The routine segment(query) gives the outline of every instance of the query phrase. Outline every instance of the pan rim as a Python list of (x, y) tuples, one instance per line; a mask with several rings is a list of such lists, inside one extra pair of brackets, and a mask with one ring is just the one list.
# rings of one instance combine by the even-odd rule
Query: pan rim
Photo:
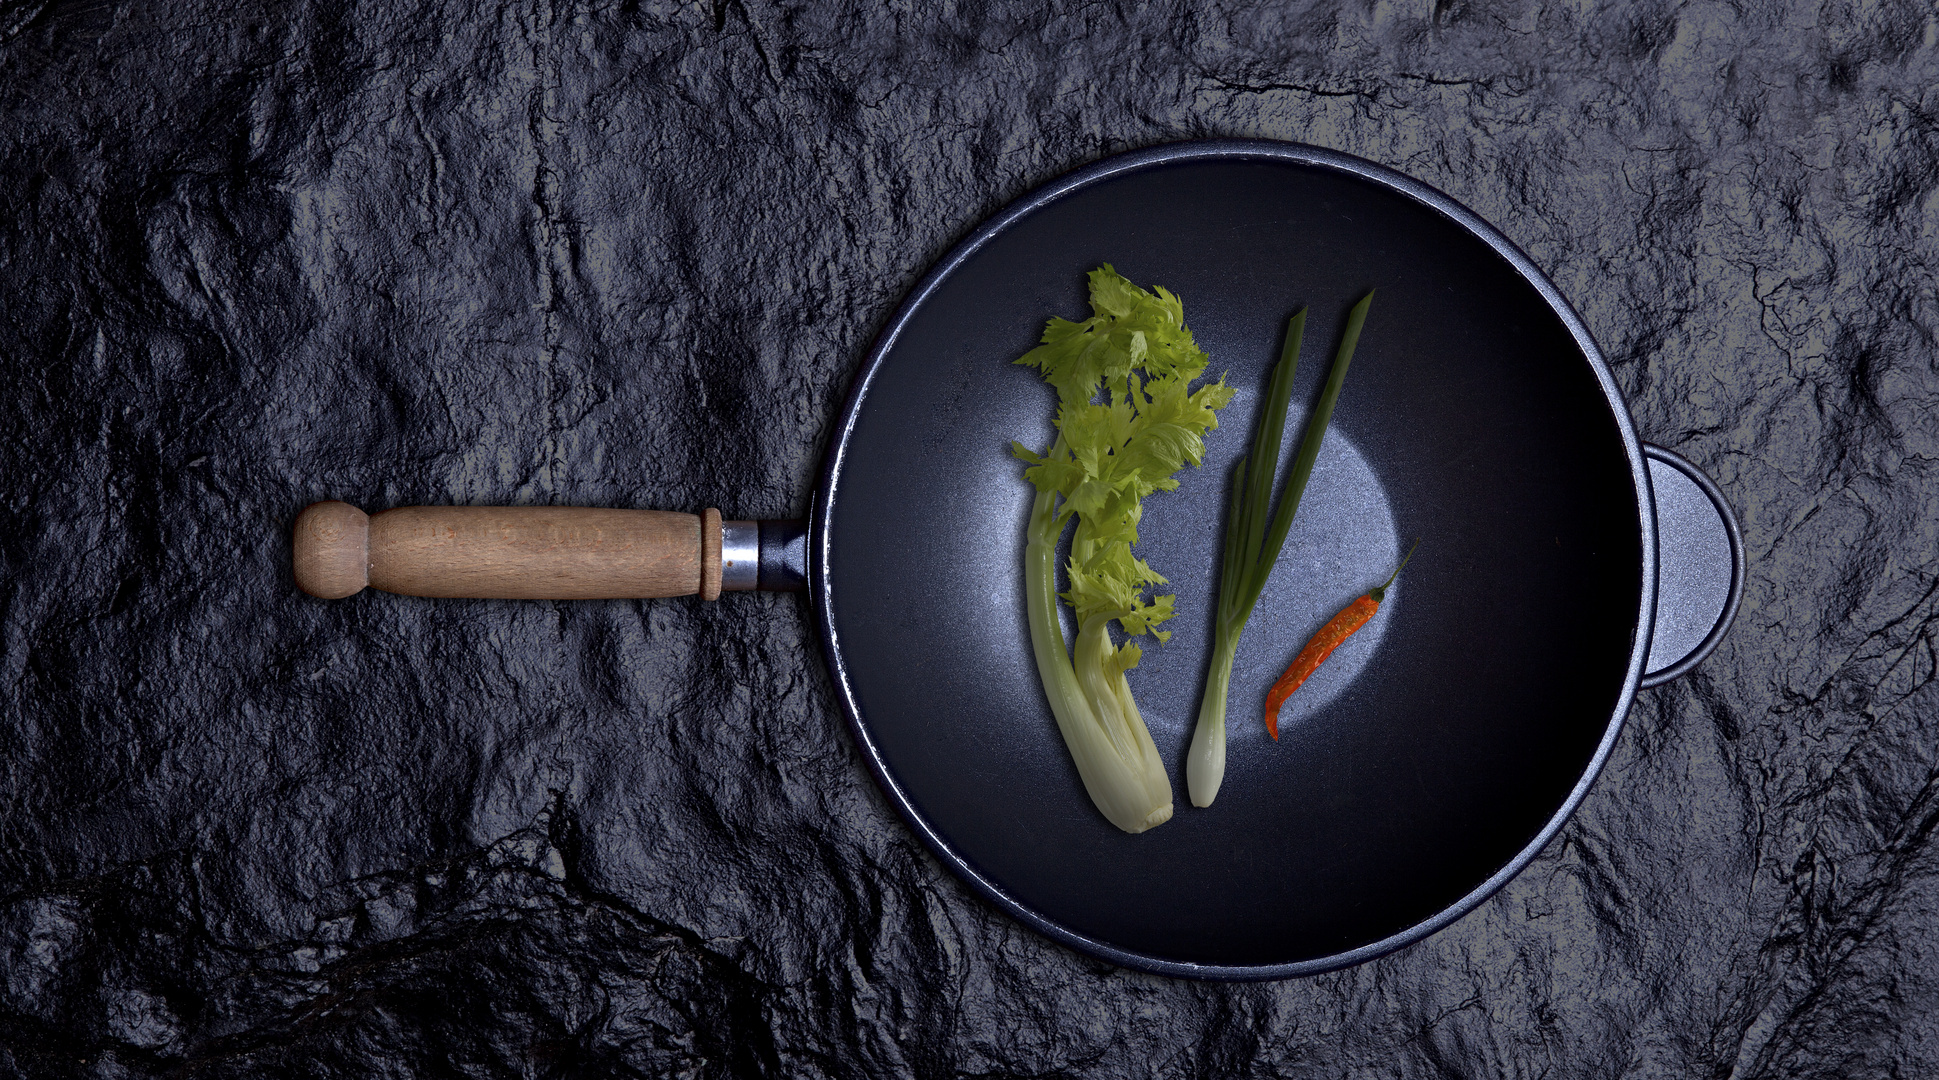
[[(1312, 975), (1356, 965), (1420, 941), (1476, 909), (1536, 859), (1576, 811), (1608, 762), (1641, 681), (1652, 635), (1657, 591), (1657, 537), (1647, 460), (1631, 416), (1609, 366), (1582, 319), (1558, 289), (1520, 248), (1478, 215), (1438, 189), (1385, 166), (1341, 152), (1303, 144), (1250, 138), (1218, 138), (1160, 144), (1124, 152), (1084, 165), (1028, 192), (973, 228), (918, 280), (876, 337), (851, 384), (828, 442), (809, 514), (808, 588), (822, 649), (843, 715), (871, 773), (898, 813), (937, 859), (999, 909), (1050, 939), (1120, 967), (1151, 974), (1207, 980), (1259, 981)], [(1142, 170), (1195, 161), (1258, 161), (1327, 170), (1383, 188), (1436, 212), (1491, 248), (1539, 293), (1567, 330), (1592, 371), (1614, 418), (1634, 486), (1641, 545), (1639, 607), (1624, 679), (1610, 719), (1582, 775), (1534, 838), (1486, 880), (1435, 914), (1385, 938), (1325, 957), (1251, 965), (1196, 963), (1136, 952), (1077, 932), (1025, 904), (979, 870), (925, 819), (891, 770), (861, 713), (834, 620), (834, 584), (830, 578), (831, 523), (854, 431), (874, 379), (910, 321), (936, 290), (985, 245), (1031, 214), (1091, 186)]]

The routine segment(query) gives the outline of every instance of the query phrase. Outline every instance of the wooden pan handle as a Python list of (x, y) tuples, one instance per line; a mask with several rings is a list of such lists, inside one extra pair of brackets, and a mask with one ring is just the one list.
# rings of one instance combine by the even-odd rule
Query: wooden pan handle
[(368, 586), (395, 593), (435, 597), (550, 599), (613, 599), (700, 595), (707, 600), (717, 599), (722, 585), (722, 523), (718, 510), (710, 508), (698, 515), (663, 511), (561, 507), (402, 507), (370, 516), (345, 503), (330, 500), (307, 507), (294, 523), (292, 564), (298, 586), (326, 600), (349, 596)]

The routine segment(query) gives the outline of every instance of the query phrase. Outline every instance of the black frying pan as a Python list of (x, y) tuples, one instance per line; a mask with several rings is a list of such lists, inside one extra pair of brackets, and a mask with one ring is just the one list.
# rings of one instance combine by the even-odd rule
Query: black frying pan
[[(1470, 910), (1530, 861), (1582, 799), (1612, 746), (1636, 689), (1681, 674), (1710, 651), (1734, 612), (1743, 571), (1735, 524), (1717, 491), (1681, 458), (1639, 442), (1610, 372), (1581, 320), (1520, 250), (1454, 200), (1404, 176), (1343, 154), (1281, 143), (1212, 140), (1132, 152), (1086, 167), (1027, 196), (964, 239), (913, 291), (870, 351), (832, 437), (810, 527), (812, 601), (839, 698), (880, 785), (935, 854), (988, 898), (1043, 933), (1116, 963), (1160, 973), (1227, 978), (1281, 978), (1355, 963), (1421, 938)], [(1046, 316), (1087, 317), (1083, 272), (1106, 261), (1137, 282), (1178, 292), (1198, 342), (1239, 391), (1196, 474), (1147, 502), (1140, 551), (1178, 591), (1172, 643), (1148, 647), (1131, 684), (1175, 785), (1174, 819), (1140, 836), (1118, 832), (1087, 801), (1032, 667), (1020, 584), (1029, 489), (1006, 444), (1046, 445), (1055, 398), (1033, 371), (1008, 364), (1035, 343)], [(1350, 305), (1370, 288), (1378, 291), (1323, 453), (1276, 572), (1245, 634), (1230, 695), (1227, 778), (1213, 807), (1196, 810), (1185, 797), (1182, 764), (1207, 664), (1225, 482), (1245, 446), (1286, 317), (1308, 306), (1307, 350), (1294, 403), (1312, 403)], [(1374, 622), (1340, 649), (1290, 701), (1275, 745), (1257, 718), (1266, 687), (1322, 621), (1387, 576), (1413, 536), (1424, 542)], [(1667, 498), (1653, 510), (1652, 477)]]
[[(1712, 650), (1737, 606), (1743, 563), (1734, 520), (1715, 487), (1674, 454), (1641, 444), (1597, 346), (1554, 287), (1509, 241), (1442, 193), (1341, 153), (1273, 142), (1217, 141), (1153, 148), (1101, 161), (1030, 194), (967, 237), (914, 289), (870, 351), (834, 430), (808, 528), (656, 512), (539, 508), (409, 508), (369, 517), (338, 502), (313, 506), (296, 522), (296, 579), (317, 595), (344, 596), (366, 585), (428, 595), (639, 596), (807, 585), (839, 700), (877, 781), (933, 853), (993, 902), (1049, 936), (1118, 964), (1171, 975), (1277, 978), (1353, 964), (1420, 938), (1472, 909), (1534, 857), (1587, 792), (1638, 689), (1679, 675)], [(1150, 646), (1130, 682), (1174, 782), (1175, 818), (1137, 837), (1111, 827), (1086, 797), (1037, 681), (1021, 595), (1025, 522), (1031, 495), (1008, 443), (1047, 444), (1054, 396), (1033, 371), (1013, 365), (1052, 314), (1086, 316), (1083, 273), (1107, 261), (1138, 283), (1177, 291), (1197, 340), (1238, 390), (1201, 468), (1147, 503), (1139, 552), (1170, 578), (1180, 600), (1171, 643)], [(1212, 808), (1185, 799), (1182, 765), (1205, 671), (1227, 474), (1243, 450), (1286, 317), (1310, 308), (1295, 413), (1312, 401), (1349, 304), (1379, 289), (1346, 387), (1281, 561), (1246, 630), (1231, 687), (1226, 779)], [(1291, 699), (1274, 744), (1257, 718), (1266, 686), (1325, 618), (1384, 578), (1412, 536), (1424, 543), (1378, 614)]]

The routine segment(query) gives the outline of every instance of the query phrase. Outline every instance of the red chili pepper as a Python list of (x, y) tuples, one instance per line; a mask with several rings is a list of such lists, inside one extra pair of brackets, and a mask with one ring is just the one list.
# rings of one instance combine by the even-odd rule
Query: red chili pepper
[(1313, 636), (1271, 688), (1267, 696), (1265, 720), (1269, 734), (1276, 740), (1279, 712), (1284, 702), (1340, 644), (1361, 627), (1377, 612), (1385, 593), (1418, 546), (1418, 540), (1385, 583), (1353, 601), (1332, 618)]

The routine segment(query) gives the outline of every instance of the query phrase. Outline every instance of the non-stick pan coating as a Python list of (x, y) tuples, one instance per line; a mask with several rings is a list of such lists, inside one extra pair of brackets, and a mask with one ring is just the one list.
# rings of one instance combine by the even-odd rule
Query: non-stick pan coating
[[(1647, 642), (1655, 555), (1639, 449), (1608, 372), (1579, 321), (1518, 251), (1441, 195), (1345, 156), (1276, 144), (1225, 142), (1161, 148), (1105, 162), (1029, 197), (973, 234), (916, 290), (876, 345), (834, 434), (813, 528), (815, 598), (839, 692), (873, 768), (913, 827), (966, 880), (1036, 928), (1119, 963), (1170, 973), (1266, 978), (1336, 967), (1419, 937), (1475, 905), (1531, 857), (1588, 787), (1627, 708)], [(1031, 661), (1020, 579), (1029, 489), (1007, 444), (1048, 442), (1054, 395), (1033, 371), (1013, 365), (1052, 314), (1085, 317), (1084, 272), (1107, 261), (1134, 281), (1178, 292), (1197, 340), (1239, 392), (1180, 491), (1148, 499), (1140, 550), (1179, 595), (1170, 644), (1149, 644), (1130, 682), (1174, 782), (1174, 820), (1141, 836), (1121, 834), (1091, 807), (1060, 739)], [(1323, 455), (1277, 572), (1244, 638), (1229, 701), (1229, 771), (1213, 808), (1190, 806), (1181, 771), (1206, 667), (1223, 500), (1288, 315), (1310, 308), (1295, 407), (1310, 408), (1352, 301), (1378, 290)], [(1413, 537), (1423, 543), (1383, 609), (1289, 704), (1276, 744), (1258, 720), (1264, 689), (1321, 621), (1384, 578)]]

